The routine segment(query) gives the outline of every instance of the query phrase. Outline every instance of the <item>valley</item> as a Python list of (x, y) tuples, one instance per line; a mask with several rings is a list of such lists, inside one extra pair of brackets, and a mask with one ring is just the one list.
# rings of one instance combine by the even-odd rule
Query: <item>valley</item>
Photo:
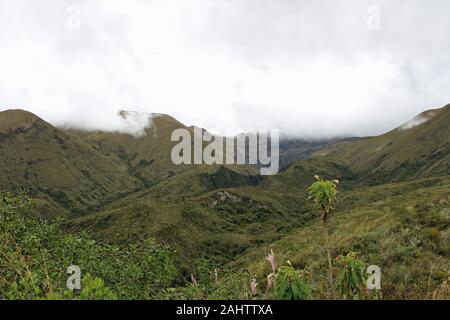
[(16, 193), (22, 190), (35, 198), (36, 206), (26, 213), (27, 217), (51, 220), (62, 217), (65, 233), (87, 232), (99, 241), (124, 247), (150, 239), (164, 245), (173, 246), (180, 254), (178, 283), (194, 272), (196, 260), (205, 259), (215, 265), (243, 270), (260, 276), (271, 272), (264, 256), (271, 250), (275, 251), (280, 265), (288, 261), (296, 268), (308, 270), (320, 298), (327, 298), (320, 289), (326, 264), (323, 253), (323, 240), (319, 215), (308, 200), (308, 188), (314, 181), (314, 175), (339, 180), (338, 202), (329, 222), (333, 256), (352, 251), (359, 252), (367, 263), (379, 265), (383, 271), (386, 288), (383, 293), (386, 297), (411, 299), (431, 295), (430, 285), (436, 287), (445, 280), (450, 269), (450, 105), (420, 114), (421, 121), (410, 122), (380, 136), (311, 141), (301, 140), (282, 140), (280, 144), (281, 172), (272, 176), (261, 176), (257, 165), (174, 165), (170, 159), (171, 151), (177, 142), (171, 141), (171, 134), (175, 129), (194, 130), (167, 115), (155, 115), (142, 136), (114, 132), (91, 132), (55, 127), (29, 112), (18, 110), (0, 111), (0, 189)]

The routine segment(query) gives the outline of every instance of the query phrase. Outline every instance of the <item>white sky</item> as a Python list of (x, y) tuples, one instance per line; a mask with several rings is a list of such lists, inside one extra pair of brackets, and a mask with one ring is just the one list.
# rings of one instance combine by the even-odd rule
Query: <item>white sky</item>
[(0, 109), (23, 108), (33, 112), (54, 124), (114, 130), (118, 125), (117, 110), (121, 109), (170, 114), (188, 125), (194, 124), (225, 135), (251, 129), (278, 128), (284, 134), (301, 136), (360, 135), (380, 134), (410, 119), (423, 110), (443, 106), (450, 101), (450, 0), (420, 0), (329, 0), (313, 1), (291, 0), (39, 0), (0, 0)]

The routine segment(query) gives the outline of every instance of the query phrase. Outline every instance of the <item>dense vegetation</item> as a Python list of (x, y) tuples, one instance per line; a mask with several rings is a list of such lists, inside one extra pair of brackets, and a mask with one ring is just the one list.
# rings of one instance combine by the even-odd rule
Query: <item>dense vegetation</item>
[[(450, 179), (444, 178), (390, 184), (374, 187), (366, 187), (342, 192), (335, 213), (329, 217), (328, 227), (330, 233), (329, 240), (332, 259), (350, 252), (359, 252), (359, 258), (367, 264), (380, 266), (382, 273), (382, 298), (387, 299), (422, 299), (435, 297), (450, 298), (450, 291), (439, 291), (448, 284), (450, 267)], [(323, 234), (323, 226), (317, 213), (317, 220), (308, 222), (285, 237), (269, 244), (263, 245), (240, 256), (232, 264), (236, 267), (245, 267), (257, 274), (263, 274), (269, 271), (268, 267), (259, 261), (259, 257), (272, 248), (282, 261), (290, 260), (295, 268), (305, 268), (310, 274), (311, 280), (318, 293), (327, 292), (328, 284), (328, 265)], [(327, 294), (319, 294), (321, 298), (326, 298)], [(337, 272), (334, 265), (334, 278)]]
[[(307, 160), (294, 162), (273, 177), (261, 177), (256, 174), (257, 168), (246, 166), (174, 166), (167, 158), (171, 147), (169, 133), (180, 124), (167, 116), (159, 116), (143, 138), (115, 133), (94, 132), (90, 133), (57, 129), (31, 114), (16, 110), (0, 113), (0, 188), (14, 193), (2, 193), (0, 201), (0, 299), (7, 299), (281, 299), (418, 299), (449, 298), (450, 246), (450, 135), (449, 128), (450, 106), (421, 115), (430, 119), (419, 125), (408, 129), (398, 128), (378, 137), (341, 141), (327, 145)], [(67, 268), (72, 265), (79, 266), (83, 275), (82, 290), (67, 290)], [(366, 290), (369, 264), (381, 267), (381, 290)], [(23, 186), (28, 196), (19, 193)]]
[[(383, 266), (394, 263), (396, 267), (383, 270), (383, 289), (372, 291), (366, 289), (366, 263), (358, 257), (359, 253), (349, 250), (347, 254), (334, 257), (330, 272), (335, 281), (328, 282), (325, 259), (318, 259), (312, 263), (301, 266), (288, 261), (278, 267), (273, 249), (267, 257), (265, 265), (270, 270), (254, 273), (235, 271), (241, 269), (217, 265), (205, 259), (197, 259), (190, 268), (190, 274), (180, 268), (179, 261), (180, 257), (175, 248), (161, 245), (150, 239), (143, 239), (122, 247), (98, 242), (86, 233), (67, 234), (61, 227), (61, 219), (49, 221), (26, 218), (26, 213), (33, 205), (33, 200), (26, 196), (3, 193), (0, 200), (0, 299), (261, 299), (296, 299), (329, 298), (352, 299), (391, 298), (450, 298), (448, 251), (448, 242), (441, 241), (439, 232), (448, 231), (448, 206), (435, 207), (430, 211), (432, 216), (417, 215), (399, 216), (403, 223), (402, 229), (405, 239), (387, 239), (390, 251), (384, 255), (379, 253), (375, 260)], [(80, 290), (69, 290), (66, 285), (68, 277), (67, 266), (79, 265), (83, 276)], [(365, 252), (364, 257), (370, 257), (373, 250), (369, 239), (375, 236), (369, 233), (356, 249)], [(425, 254), (432, 267), (429, 271), (422, 266), (414, 266), (418, 261), (425, 262), (421, 254)], [(422, 223), (426, 228), (409, 231), (406, 227)], [(405, 282), (411, 276), (415, 276), (413, 287)]]
[(60, 229), (60, 220), (48, 221), (26, 218), (23, 214), (34, 204), (28, 197), (2, 194), (0, 205), (0, 297), (11, 299), (37, 299), (71, 297), (66, 288), (67, 268), (72, 265), (79, 265), (83, 273), (83, 290), (77, 293), (77, 297), (86, 298), (110, 298), (145, 299), (160, 297), (162, 290), (173, 284), (178, 275), (175, 265), (176, 261), (174, 252), (168, 248), (158, 245), (153, 240), (146, 240), (123, 248), (98, 242), (85, 233), (68, 234)]

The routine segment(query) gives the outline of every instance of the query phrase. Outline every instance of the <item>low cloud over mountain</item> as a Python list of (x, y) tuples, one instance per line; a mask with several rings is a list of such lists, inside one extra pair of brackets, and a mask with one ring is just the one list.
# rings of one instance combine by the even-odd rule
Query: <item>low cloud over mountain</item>
[(440, 106), (450, 101), (448, 77), (450, 49), (448, 15), (450, 3), (441, 1), (326, 1), (321, 5), (308, 1), (136, 1), (87, 0), (40, 1), (2, 0), (0, 7), (0, 109), (25, 108), (59, 126), (64, 125), (103, 129), (121, 129), (122, 123), (116, 114), (119, 109), (171, 114), (184, 123), (206, 127), (225, 135), (256, 128), (280, 128), (287, 134), (297, 136), (375, 135), (383, 132), (427, 109)]

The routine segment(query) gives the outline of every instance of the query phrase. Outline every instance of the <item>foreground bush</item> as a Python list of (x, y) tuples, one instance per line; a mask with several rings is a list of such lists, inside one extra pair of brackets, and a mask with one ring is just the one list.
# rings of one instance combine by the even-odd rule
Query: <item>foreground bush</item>
[[(67, 234), (60, 227), (61, 221), (38, 221), (23, 216), (33, 204), (32, 200), (22, 195), (1, 194), (0, 203), (0, 299), (41, 299), (52, 298), (93, 299), (97, 298), (104, 299), (122, 298), (127, 299), (148, 299), (157, 298), (164, 294), (166, 288), (172, 286), (179, 275), (174, 251), (167, 247), (158, 245), (152, 240), (144, 240), (124, 248), (97, 242), (86, 233), (74, 234)], [(66, 283), (69, 276), (66, 269), (72, 265), (79, 266), (83, 275), (83, 289), (68, 293)]]
[[(201, 299), (233, 300), (238, 299), (281, 299), (294, 300), (317, 299), (368, 299), (385, 297), (397, 292), (399, 286), (392, 286), (392, 278), (409, 274), (402, 268), (396, 268), (398, 261), (422, 254), (421, 248), (431, 248), (446, 257), (448, 242), (442, 241), (443, 231), (436, 234), (435, 230), (448, 230), (448, 217), (440, 207), (433, 209), (427, 217), (422, 217), (422, 213), (398, 212), (399, 219), (422, 224), (421, 228), (404, 228), (405, 223), (390, 226), (389, 232), (384, 235), (380, 244), (383, 254), (375, 255), (377, 264), (384, 266), (392, 265), (392, 269), (386, 268), (386, 276), (382, 290), (368, 292), (366, 284), (366, 255), (357, 256), (352, 250), (339, 250), (349, 254), (337, 256), (330, 270), (331, 279), (337, 279), (328, 285), (325, 258), (316, 270), (307, 264), (292, 264), (288, 261), (278, 267), (273, 250), (266, 257), (271, 269), (269, 274), (251, 274), (247, 271), (241, 272), (212, 263), (206, 259), (197, 260), (188, 271), (179, 269), (179, 258), (177, 252), (172, 248), (158, 244), (151, 239), (144, 239), (123, 247), (98, 242), (86, 233), (70, 234), (61, 229), (62, 220), (47, 221), (26, 217), (34, 203), (26, 196), (0, 193), (0, 299)], [(448, 299), (450, 295), (450, 273), (441, 266), (433, 264), (426, 281), (423, 299)], [(78, 266), (81, 270), (81, 287), (71, 290), (67, 288), (68, 266)], [(372, 253), (372, 233), (367, 233), (359, 242), (358, 252)], [(421, 275), (422, 264), (407, 272)], [(337, 295), (329, 294), (331, 286)], [(417, 287), (412, 287), (415, 293), (419, 291)], [(420, 243), (416, 239), (422, 239)]]

